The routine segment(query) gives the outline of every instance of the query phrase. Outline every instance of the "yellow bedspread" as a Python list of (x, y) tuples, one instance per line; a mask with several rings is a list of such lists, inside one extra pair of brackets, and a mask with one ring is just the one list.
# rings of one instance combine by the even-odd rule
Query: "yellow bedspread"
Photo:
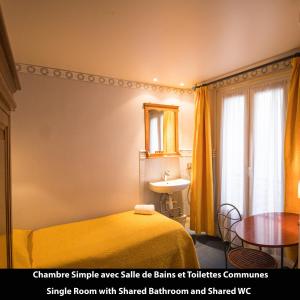
[(44, 228), (32, 231), (14, 230), (14, 267), (19, 268), (25, 268), (29, 267), (36, 268), (195, 268), (199, 267), (193, 243), (191, 238), (180, 224), (158, 213), (151, 215), (138, 215), (130, 211), (95, 219)]

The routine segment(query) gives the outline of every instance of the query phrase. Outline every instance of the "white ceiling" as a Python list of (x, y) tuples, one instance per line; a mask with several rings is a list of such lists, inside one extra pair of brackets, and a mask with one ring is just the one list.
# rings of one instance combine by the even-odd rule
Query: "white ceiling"
[(184, 82), (186, 87), (190, 87), (196, 82), (208, 79), (281, 53), (300, 46), (300, 0), (147, 0), (0, 0), (16, 62), (27, 63), (62, 68), (82, 72), (100, 74), (125, 79), (150, 82), (157, 76), (158, 83), (178, 87), (180, 82)]

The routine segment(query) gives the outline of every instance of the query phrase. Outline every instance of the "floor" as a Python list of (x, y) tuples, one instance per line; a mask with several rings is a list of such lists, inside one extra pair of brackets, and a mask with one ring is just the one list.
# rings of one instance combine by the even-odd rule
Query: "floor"
[(195, 245), (198, 258), (201, 268), (225, 268), (225, 261), (222, 241), (217, 238), (204, 235), (198, 235), (200, 236), (196, 236), (196, 243)]
[[(199, 235), (195, 236), (196, 241), (196, 245), (195, 245), (198, 258), (201, 268), (208, 269), (224, 269), (225, 267), (225, 260), (222, 241), (218, 238), (216, 237), (212, 237), (205, 235)], [(230, 266), (228, 266), (228, 268), (233, 268)]]
[(189, 229), (190, 225), (190, 218), (188, 217), (186, 218), (185, 227), (186, 229), (192, 237), (196, 239), (196, 243), (195, 245), (198, 258), (201, 268), (210, 269), (225, 268), (225, 260), (222, 241), (218, 238), (205, 235), (195, 235), (195, 233)]

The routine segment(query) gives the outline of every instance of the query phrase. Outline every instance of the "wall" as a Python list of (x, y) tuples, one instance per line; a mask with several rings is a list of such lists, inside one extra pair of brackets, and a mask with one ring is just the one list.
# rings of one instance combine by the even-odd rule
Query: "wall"
[[(141, 174), (140, 151), (144, 149), (144, 125), (143, 102), (149, 102), (179, 105), (179, 134), (180, 148), (191, 149), (193, 136), (193, 96), (191, 92), (168, 89), (126, 88), (114, 84), (109, 85), (49, 76), (49, 68), (39, 69), (40, 75), (27, 67), (28, 71), (19, 73), (22, 89), (16, 96), (17, 108), (12, 117), (12, 181), (13, 219), (15, 228), (35, 228), (79, 220), (131, 209), (135, 204), (143, 202), (152, 202), (151, 198), (144, 197), (145, 193), (141, 191), (140, 176), (145, 179), (145, 174)], [(148, 164), (156, 173), (156, 178), (169, 159), (151, 160)], [(173, 163), (171, 173), (177, 177), (180, 173), (180, 158), (178, 163)]]

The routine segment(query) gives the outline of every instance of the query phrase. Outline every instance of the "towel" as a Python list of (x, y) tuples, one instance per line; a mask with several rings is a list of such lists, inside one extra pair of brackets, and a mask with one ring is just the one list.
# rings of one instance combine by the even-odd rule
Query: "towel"
[(135, 213), (138, 214), (144, 214), (149, 215), (154, 214), (155, 210), (155, 208), (153, 204), (147, 204), (149, 205), (143, 204), (139, 204), (141, 205), (135, 205), (134, 210)]

